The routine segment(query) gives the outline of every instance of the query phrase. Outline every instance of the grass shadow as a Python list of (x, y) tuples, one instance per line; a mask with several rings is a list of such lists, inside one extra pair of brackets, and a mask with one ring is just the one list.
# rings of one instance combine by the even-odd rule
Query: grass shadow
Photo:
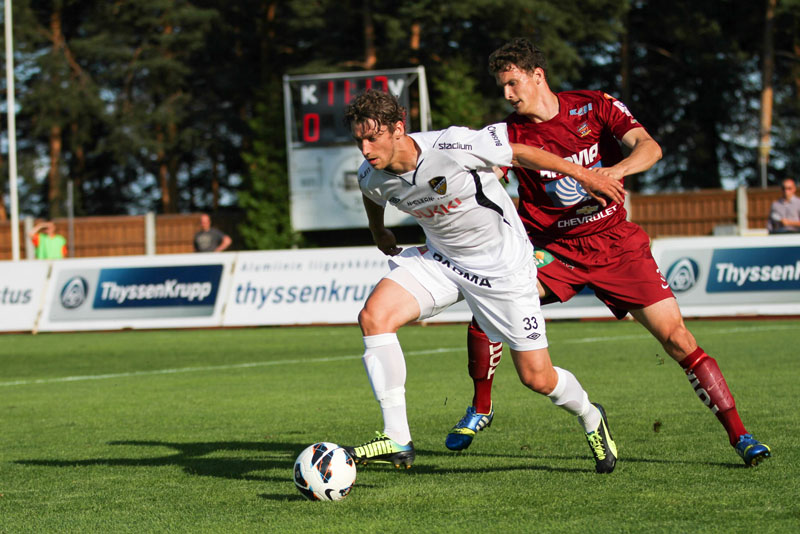
[[(107, 443), (112, 446), (154, 448), (168, 448), (175, 452), (159, 456), (130, 457), (112, 457), (81, 459), (21, 459), (14, 462), (21, 465), (40, 466), (61, 468), (95, 466), (155, 468), (162, 467), (178, 467), (188, 475), (214, 477), (237, 480), (284, 483), (291, 482), (291, 472), (295, 456), (306, 447), (306, 443), (266, 441), (175, 442), (151, 440), (120, 440)], [(594, 472), (594, 467), (589, 456), (571, 455), (536, 455), (523, 451), (517, 454), (486, 453), (471, 451), (457, 453), (446, 451), (418, 449), (417, 454), (423, 461), (415, 463), (413, 468), (405, 472), (412, 476), (421, 476), (449, 474), (483, 474), (495, 472), (532, 471), (585, 474)], [(471, 458), (495, 458), (513, 461), (513, 465), (492, 466), (458, 465), (442, 466), (435, 458), (456, 458), (467, 461)], [(621, 459), (619, 466), (628, 463), (665, 464), (698, 464), (692, 461), (626, 457)], [(300, 495), (288, 494), (262, 494), (263, 499), (276, 500), (304, 500)], [(732, 469), (746, 467), (741, 464), (714, 462), (699, 462), (704, 464)], [(557, 465), (577, 460), (586, 461), (586, 467), (567, 467)], [(279, 476), (269, 476), (258, 473), (276, 469), (287, 474)], [(387, 469), (386, 464), (372, 464), (358, 469)], [(233, 453), (245, 451), (249, 454), (238, 456)], [(432, 464), (425, 461), (432, 458)]]
[[(283, 477), (279, 478), (252, 474), (251, 473), (271, 469), (284, 469), (291, 472), (295, 456), (305, 448), (308, 444), (264, 441), (260, 442), (226, 441), (220, 442), (194, 442), (182, 443), (159, 441), (126, 440), (109, 442), (108, 445), (146, 447), (162, 447), (173, 449), (175, 453), (158, 456), (136, 457), (114, 457), (70, 460), (36, 459), (24, 459), (13, 462), (22, 465), (61, 467), (108, 466), (113, 467), (158, 467), (173, 466), (181, 468), (185, 473), (196, 476), (210, 476), (230, 479), (268, 482), (285, 481)], [(265, 454), (263, 458), (245, 458), (228, 455), (217, 456), (223, 452), (247, 451)]]

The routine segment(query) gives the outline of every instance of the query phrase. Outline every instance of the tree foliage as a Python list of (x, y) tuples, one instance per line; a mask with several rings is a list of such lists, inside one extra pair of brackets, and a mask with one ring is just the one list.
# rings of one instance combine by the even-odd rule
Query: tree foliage
[[(288, 223), (289, 199), (281, 81), (283, 75), (426, 66), (435, 128), (457, 123), (474, 127), (502, 119), (509, 110), (486, 67), (488, 54), (511, 37), (528, 36), (548, 53), (550, 85), (556, 90), (593, 87), (620, 96), (663, 147), (664, 160), (628, 185), (648, 191), (756, 184), (764, 5), (730, 0), (711, 2), (624, 0), (462, 0), (458, 2), (363, 0), (240, 0), (234, 3), (214, 0), (14, 0), (14, 23), (22, 213), (57, 216), (63, 213), (66, 181), (74, 182), (78, 214), (237, 210), (244, 212), (243, 239), (250, 248), (287, 247), (300, 243)], [(770, 181), (799, 173), (800, 142), (800, 0), (781, 0), (777, 5), (774, 33), (776, 67)]]

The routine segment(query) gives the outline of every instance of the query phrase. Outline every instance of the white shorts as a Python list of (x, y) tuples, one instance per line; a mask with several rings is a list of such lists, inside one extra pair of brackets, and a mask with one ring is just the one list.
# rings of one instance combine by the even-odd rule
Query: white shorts
[(392, 269), (385, 277), (400, 284), (415, 297), (421, 307), (420, 320), (434, 316), (456, 302), (465, 299), (478, 324), (493, 342), (502, 341), (515, 350), (524, 352), (548, 347), (545, 331), (545, 323), (541, 310), (536, 281), (536, 268), (532, 257), (529, 264), (512, 275), (501, 277), (484, 277), (473, 274), (457, 265), (440, 253), (424, 246), (406, 248), (400, 254), (389, 259), (389, 264)]

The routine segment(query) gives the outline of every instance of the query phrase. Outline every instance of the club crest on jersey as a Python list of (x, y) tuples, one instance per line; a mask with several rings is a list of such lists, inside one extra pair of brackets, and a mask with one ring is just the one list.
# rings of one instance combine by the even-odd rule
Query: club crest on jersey
[(437, 194), (442, 195), (446, 194), (447, 188), (446, 178), (443, 176), (438, 176), (429, 180), (428, 182), (431, 187)]
[(582, 207), (576, 210), (576, 213), (582, 215), (590, 214), (595, 212), (599, 209), (599, 205), (590, 205)]
[(590, 134), (591, 134), (591, 130), (588, 125), (588, 123), (583, 123), (578, 127), (577, 131), (580, 136), (581, 137), (585, 137)]

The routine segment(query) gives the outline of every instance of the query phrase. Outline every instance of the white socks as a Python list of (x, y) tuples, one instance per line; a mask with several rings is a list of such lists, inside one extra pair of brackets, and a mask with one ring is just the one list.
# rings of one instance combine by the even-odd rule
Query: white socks
[(362, 360), (376, 399), (380, 402), (384, 423), (384, 433), (400, 444), (407, 444), (411, 439), (410, 431), (407, 420), (405, 394), (406, 367), (403, 354), (396, 333), (363, 336), (365, 350)]
[(558, 367), (554, 367), (558, 375), (558, 381), (556, 386), (552, 392), (547, 395), (554, 404), (577, 416), (579, 420), (586, 432), (591, 432), (597, 429), (600, 424), (601, 419), (601, 415), (598, 409), (589, 402), (588, 395), (583, 389), (575, 376), (570, 372)]

